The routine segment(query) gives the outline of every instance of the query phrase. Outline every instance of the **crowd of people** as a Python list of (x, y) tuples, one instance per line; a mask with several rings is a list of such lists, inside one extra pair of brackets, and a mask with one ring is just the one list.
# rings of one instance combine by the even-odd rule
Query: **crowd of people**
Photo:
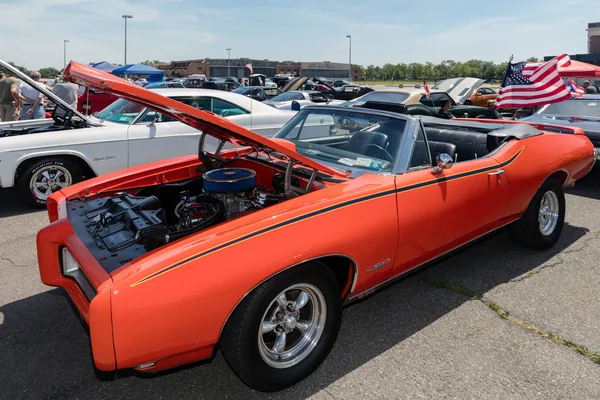
[[(42, 119), (46, 117), (46, 111), (43, 104), (43, 96), (41, 92), (27, 83), (18, 78), (11, 73), (5, 73), (0, 70), (0, 121), (5, 122), (20, 120)], [(70, 106), (77, 108), (77, 100), (78, 86), (74, 84), (63, 81), (57, 81), (53, 87), (45, 86), (47, 90), (51, 91)], [(30, 77), (41, 85), (45, 85), (39, 81), (41, 76), (38, 71), (32, 71)]]

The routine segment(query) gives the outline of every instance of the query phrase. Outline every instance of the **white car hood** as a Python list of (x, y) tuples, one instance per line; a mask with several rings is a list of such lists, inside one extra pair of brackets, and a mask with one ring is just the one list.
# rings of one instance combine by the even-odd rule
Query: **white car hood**
[(467, 77), (463, 77), (459, 78), (454, 78), (443, 80), (438, 83), (431, 88), (431, 91), (447, 92), (456, 103), (463, 104), (473, 92), (483, 84), (485, 80), (477, 78)]

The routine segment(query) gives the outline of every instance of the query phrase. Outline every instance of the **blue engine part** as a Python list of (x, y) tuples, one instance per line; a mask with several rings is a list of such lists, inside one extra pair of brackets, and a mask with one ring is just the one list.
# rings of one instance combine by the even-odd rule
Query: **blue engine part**
[(246, 191), (255, 187), (256, 181), (256, 172), (250, 169), (240, 168), (223, 168), (221, 169), (212, 170), (203, 174), (203, 187), (206, 192), (213, 193), (233, 193)]

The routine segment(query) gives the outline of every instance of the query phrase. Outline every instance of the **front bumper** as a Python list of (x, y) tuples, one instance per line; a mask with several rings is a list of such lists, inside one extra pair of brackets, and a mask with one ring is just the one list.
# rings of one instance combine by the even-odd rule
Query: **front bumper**
[[(60, 287), (66, 290), (84, 320), (90, 329), (90, 337), (94, 363), (99, 370), (111, 371), (116, 369), (116, 360), (113, 339), (110, 290), (112, 279), (100, 266), (73, 232), (71, 224), (67, 218), (60, 218), (40, 231), (37, 236), (37, 248), (40, 276), (43, 283), (50, 286)], [(63, 249), (67, 249), (80, 268), (75, 274), (63, 275), (62, 260)]]

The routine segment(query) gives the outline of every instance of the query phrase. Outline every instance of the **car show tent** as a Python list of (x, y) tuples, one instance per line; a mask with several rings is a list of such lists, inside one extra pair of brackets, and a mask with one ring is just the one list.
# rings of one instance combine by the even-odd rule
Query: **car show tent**
[(164, 75), (164, 71), (155, 68), (144, 64), (131, 64), (124, 67), (118, 68), (112, 71), (112, 75), (132, 75), (147, 76), (147, 82), (153, 82), (162, 81)]
[(111, 72), (116, 69), (119, 68), (118, 66), (113, 64), (106, 61), (103, 61), (92, 64), (91, 66), (96, 69), (107, 72)]
[(595, 65), (575, 60), (571, 60), (570, 65), (558, 68), (560, 76), (564, 77), (575, 78), (596, 78), (600, 77), (600, 67)]

